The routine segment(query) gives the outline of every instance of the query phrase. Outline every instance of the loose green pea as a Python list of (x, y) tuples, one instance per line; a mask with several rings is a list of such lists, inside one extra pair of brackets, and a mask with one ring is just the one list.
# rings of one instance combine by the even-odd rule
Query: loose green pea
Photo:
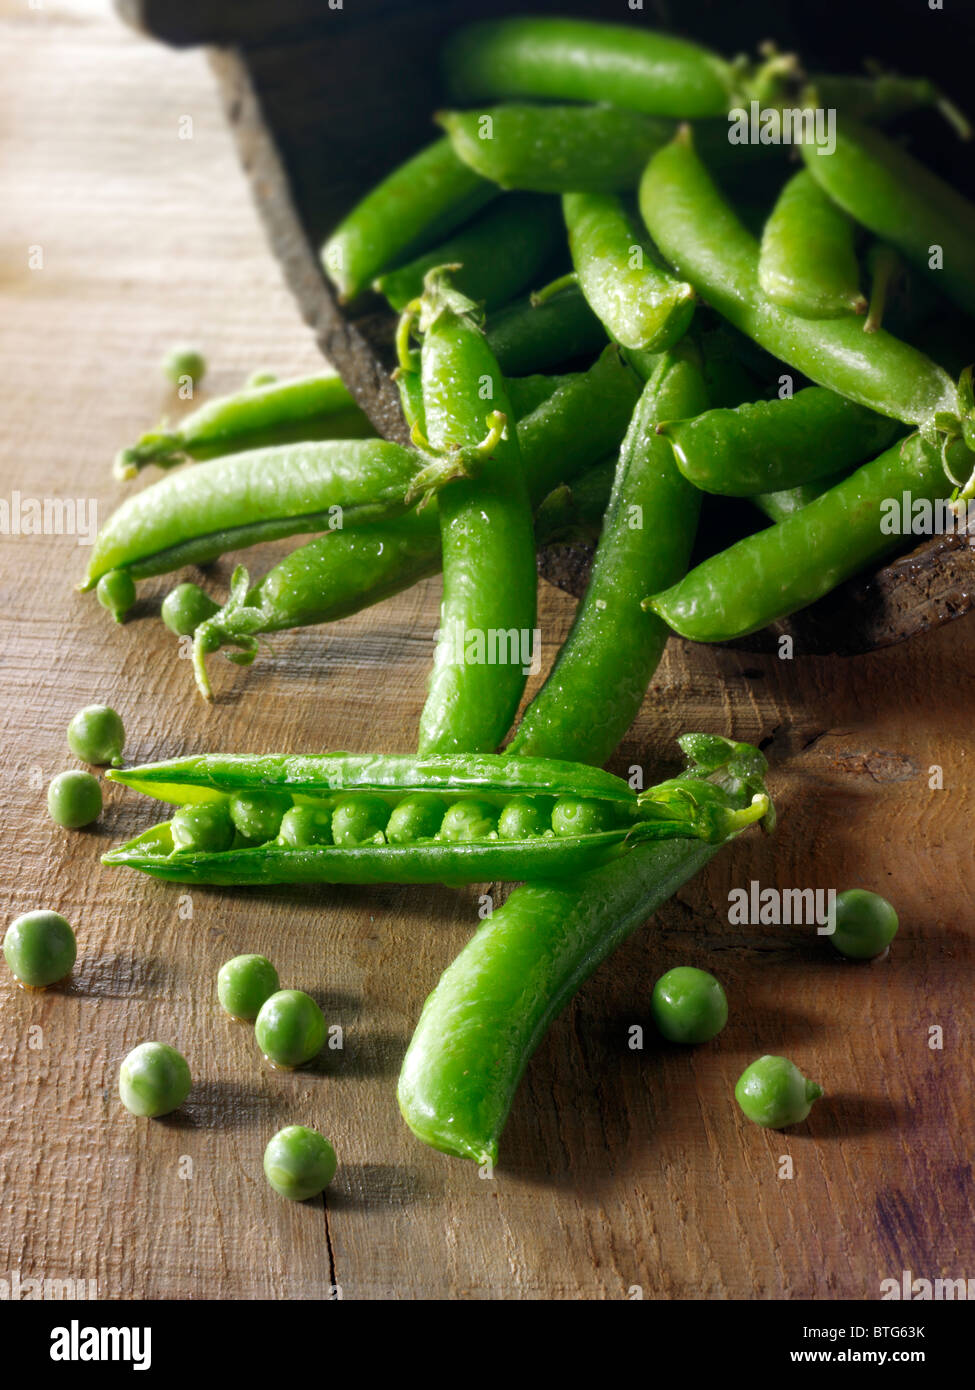
[(69, 770), (58, 775), (48, 784), (47, 803), (50, 816), (57, 824), (67, 828), (80, 828), (96, 820), (102, 809), (102, 793), (97, 779), (90, 773), (78, 770)]
[(317, 1131), (303, 1126), (293, 1125), (282, 1129), (269, 1141), (264, 1154), (263, 1167), (267, 1181), (278, 1194), (290, 1200), (301, 1201), (319, 1195), (331, 1181), (337, 1169), (337, 1159), (332, 1145)]
[(332, 819), (332, 830), (335, 845), (343, 847), (351, 847), (371, 843), (382, 843), (390, 814), (389, 805), (379, 797), (367, 795), (345, 797), (336, 804)]
[(822, 1087), (806, 1079), (792, 1062), (783, 1057), (764, 1055), (748, 1066), (741, 1075), (735, 1087), (735, 1097), (745, 1116), (762, 1127), (780, 1129), (799, 1123), (807, 1118), (814, 1101), (823, 1095)]
[(386, 838), (390, 844), (404, 844), (436, 837), (447, 810), (446, 803), (439, 797), (430, 794), (418, 793), (404, 797), (392, 811), (386, 830)]
[(199, 625), (219, 611), (219, 606), (200, 586), (186, 581), (173, 589), (162, 602), (161, 617), (167, 628), (177, 636), (191, 636)]
[(162, 368), (165, 376), (175, 385), (179, 385), (183, 377), (188, 377), (194, 385), (204, 378), (207, 364), (200, 350), (190, 346), (180, 345), (171, 349), (163, 359)]
[(192, 1086), (191, 1074), (185, 1058), (172, 1046), (158, 1042), (145, 1042), (133, 1049), (122, 1062), (119, 1074), (119, 1093), (123, 1104), (133, 1115), (152, 1118), (172, 1112), (184, 1102)]
[(306, 848), (318, 845), (329, 845), (333, 843), (332, 824), (332, 812), (328, 809), (305, 805), (293, 807), (284, 813), (277, 837), (280, 843), (293, 848)]
[(497, 835), (498, 812), (496, 808), (488, 802), (472, 798), (460, 800), (449, 807), (443, 819), (440, 829), (440, 838), (451, 843), (460, 843), (484, 840)]
[(179, 808), (172, 818), (170, 824), (174, 849), (178, 851), (223, 852), (231, 847), (234, 837), (234, 827), (226, 800), (187, 805)]
[(74, 932), (64, 917), (54, 911), (38, 910), (19, 916), (8, 928), (3, 941), (3, 951), (6, 962), (15, 978), (22, 984), (31, 988), (43, 988), (64, 978), (73, 968), (78, 953)]
[(651, 995), (651, 1009), (656, 1025), (663, 1036), (671, 1042), (690, 1044), (706, 1042), (716, 1036), (725, 1026), (728, 1016), (728, 1005), (724, 990), (716, 978), (707, 972), (691, 967), (675, 967), (658, 979)]
[(531, 798), (525, 797), (513, 797), (501, 811), (497, 826), (499, 838), (503, 840), (523, 840), (541, 836), (551, 828), (551, 816), (546, 807)]
[(240, 835), (253, 844), (262, 844), (277, 837), (285, 813), (291, 805), (291, 798), (288, 794), (266, 790), (250, 790), (236, 793), (230, 798), (229, 811), (232, 822)]
[(261, 1007), (255, 1022), (255, 1037), (261, 1052), (271, 1063), (284, 1068), (298, 1067), (314, 1058), (322, 1048), (327, 1034), (326, 1021), (317, 1003), (306, 993), (296, 990), (280, 990), (270, 996)]
[(120, 717), (112, 708), (99, 705), (91, 705), (81, 709), (72, 717), (67, 730), (67, 740), (70, 750), (79, 760), (95, 765), (120, 765), (125, 739), (124, 727)]
[(136, 601), (136, 587), (131, 575), (127, 570), (115, 570), (104, 574), (99, 580), (96, 587), (96, 596), (100, 604), (110, 612), (117, 622), (121, 623)]
[(837, 894), (834, 905), (828, 916), (828, 925), (833, 929), (828, 938), (841, 954), (852, 959), (872, 959), (884, 953), (897, 933), (899, 924), (897, 912), (888, 901), (879, 895), (866, 890), (852, 889)]
[(612, 808), (608, 803), (568, 796), (563, 796), (557, 801), (552, 813), (552, 828), (557, 836), (561, 837), (586, 835), (596, 833), (614, 828), (615, 820)]
[(217, 977), (217, 993), (220, 1004), (234, 1018), (246, 1021), (254, 1021), (263, 1005), (281, 987), (276, 968), (263, 955), (245, 954), (230, 959), (220, 967)]

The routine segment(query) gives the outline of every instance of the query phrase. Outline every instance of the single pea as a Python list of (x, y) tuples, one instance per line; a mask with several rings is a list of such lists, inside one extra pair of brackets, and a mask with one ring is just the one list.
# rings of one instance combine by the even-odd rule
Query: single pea
[(523, 840), (541, 836), (551, 828), (551, 814), (546, 806), (528, 797), (520, 796), (512, 798), (502, 810), (498, 822), (498, 835), (503, 840)]
[(390, 844), (403, 844), (436, 837), (444, 818), (447, 808), (442, 798), (428, 793), (416, 793), (405, 797), (393, 809), (386, 830), (386, 838)]
[(236, 793), (230, 798), (229, 811), (232, 822), (239, 833), (251, 843), (262, 844), (275, 838), (278, 834), (284, 814), (292, 805), (290, 794), (272, 790), (248, 790)]
[(117, 622), (121, 623), (136, 601), (136, 587), (131, 575), (127, 570), (113, 570), (103, 575), (99, 580), (96, 587), (96, 596), (101, 605), (111, 613)]
[(200, 351), (194, 347), (185, 345), (178, 345), (169, 350), (163, 360), (162, 367), (165, 376), (175, 385), (179, 385), (184, 377), (188, 377), (194, 385), (204, 378), (207, 364), (204, 357)]
[(268, 369), (260, 368), (254, 370), (247, 379), (245, 383), (245, 389), (253, 389), (268, 385), (275, 383), (278, 379), (277, 375)]
[(142, 1117), (156, 1117), (172, 1112), (184, 1102), (192, 1086), (190, 1071), (185, 1059), (174, 1047), (158, 1042), (145, 1042), (133, 1049), (122, 1062), (119, 1074), (119, 1093), (123, 1104), (132, 1114)]
[(855, 959), (872, 959), (884, 953), (897, 933), (899, 922), (895, 908), (880, 895), (866, 890), (852, 889), (838, 893), (828, 917), (828, 925), (832, 930), (828, 938), (842, 955)]
[(31, 988), (43, 988), (62, 979), (70, 973), (76, 960), (77, 948), (74, 932), (65, 918), (54, 911), (38, 910), (21, 915), (8, 928), (3, 941), (3, 951), (6, 962), (15, 978), (21, 983)]
[(608, 830), (613, 828), (616, 820), (613, 809), (609, 803), (563, 795), (556, 803), (552, 813), (552, 828), (557, 836), (561, 837), (586, 835)]
[(655, 984), (651, 998), (651, 1010), (660, 1034), (673, 1043), (703, 1043), (715, 1037), (725, 1026), (728, 1016), (728, 1006), (725, 992), (717, 979), (707, 972), (693, 967), (675, 967), (660, 977)]
[(822, 1087), (806, 1079), (792, 1062), (783, 1057), (764, 1055), (749, 1065), (741, 1075), (735, 1087), (735, 1096), (744, 1114), (755, 1123), (766, 1128), (781, 1129), (801, 1122), (808, 1116), (813, 1102), (823, 1095)]
[(120, 716), (108, 706), (91, 705), (81, 709), (72, 717), (67, 730), (67, 740), (70, 750), (79, 760), (94, 765), (120, 765), (125, 739), (124, 727)]
[(327, 1031), (325, 1018), (316, 1002), (306, 993), (296, 990), (279, 990), (271, 995), (260, 1008), (255, 1023), (255, 1037), (261, 1052), (272, 1064), (287, 1068), (297, 1067), (309, 1061), (318, 1054), (324, 1043)]
[(329, 845), (333, 843), (332, 826), (332, 811), (326, 808), (300, 804), (286, 811), (281, 821), (278, 834), (278, 842), (293, 848), (306, 848), (318, 845)]
[(57, 824), (67, 828), (80, 828), (96, 820), (102, 809), (102, 794), (97, 778), (89, 772), (78, 770), (69, 770), (57, 775), (49, 784), (47, 795), (47, 803), (50, 816)]
[(220, 967), (217, 977), (217, 993), (220, 1004), (234, 1018), (247, 1021), (255, 1020), (262, 1006), (280, 987), (279, 977), (273, 965), (265, 957), (255, 954), (245, 954), (230, 959)]
[(350, 847), (371, 843), (382, 843), (390, 814), (389, 805), (379, 797), (370, 795), (354, 795), (342, 799), (335, 806), (332, 819), (332, 827), (334, 842), (337, 846)]
[(161, 617), (167, 628), (177, 636), (192, 636), (198, 626), (219, 611), (219, 606), (200, 586), (186, 581), (170, 591), (161, 605)]
[(226, 801), (201, 803), (182, 806), (172, 817), (170, 825), (174, 849), (178, 851), (223, 852), (231, 847), (234, 837), (234, 828)]
[(270, 1186), (280, 1195), (290, 1200), (301, 1201), (319, 1195), (333, 1178), (337, 1167), (337, 1159), (332, 1145), (317, 1131), (303, 1126), (291, 1125), (277, 1132), (268, 1143), (263, 1158), (264, 1173)]
[(474, 798), (460, 800), (449, 807), (443, 819), (439, 834), (443, 840), (453, 843), (473, 842), (497, 837), (498, 810), (488, 802)]

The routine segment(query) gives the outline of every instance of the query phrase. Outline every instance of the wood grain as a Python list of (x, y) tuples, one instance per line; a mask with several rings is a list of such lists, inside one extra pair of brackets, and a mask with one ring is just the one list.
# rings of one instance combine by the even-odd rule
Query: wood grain
[[(399, 1061), (425, 994), (476, 925), (476, 890), (195, 891), (190, 916), (177, 888), (100, 868), (99, 850), (152, 818), (136, 798), (111, 791), (103, 820), (90, 832), (62, 832), (46, 819), (43, 786), (70, 761), (63, 730), (80, 704), (109, 700), (125, 718), (132, 760), (203, 750), (407, 749), (413, 743), (437, 617), (436, 580), (330, 629), (282, 635), (250, 671), (215, 662), (216, 707), (203, 707), (171, 637), (152, 616), (166, 582), (147, 583), (139, 617), (120, 628), (70, 584), (84, 563), (75, 536), (0, 536), (0, 712), (4, 753), (0, 862), (4, 920), (38, 905), (62, 910), (77, 928), (81, 958), (69, 987), (30, 996), (0, 968), (0, 1278), (96, 1279), (101, 1296), (325, 1298), (339, 1284), (345, 1298), (622, 1299), (637, 1284), (647, 1298), (877, 1297), (882, 1277), (975, 1274), (971, 1156), (973, 927), (971, 711), (975, 694), (975, 628), (963, 621), (868, 658), (781, 660), (672, 645), (614, 765), (672, 765), (675, 734), (699, 726), (762, 741), (772, 758), (782, 824), (773, 842), (750, 835), (720, 857), (597, 973), (540, 1047), (519, 1093), (494, 1179), (419, 1146), (398, 1119), (394, 1091)], [(172, 340), (199, 341), (212, 364), (206, 390), (228, 390), (259, 364), (295, 373), (315, 366), (316, 350), (267, 251), (203, 57), (156, 48), (109, 20), (7, 4), (0, 25), (4, 153), (0, 365), (4, 387), (0, 495), (95, 497), (104, 516), (123, 494), (110, 477), (111, 454), (174, 406), (157, 364)], [(315, 992), (346, 1041), (312, 1070), (284, 1077), (263, 1068), (248, 1030), (225, 1021), (213, 1000), (216, 967), (242, 950), (268, 953), (286, 983)], [(728, 891), (755, 878), (767, 886), (874, 886), (898, 904), (903, 928), (888, 961), (863, 967), (842, 962), (807, 929), (729, 925)], [(732, 1021), (715, 1044), (683, 1051), (653, 1042), (646, 1005), (654, 978), (681, 961), (715, 970), (728, 988)], [(739, 1119), (730, 1094), (741, 1067), (762, 1051), (786, 1052), (828, 1091), (807, 1125), (794, 1134), (767, 1135)], [(179, 1116), (151, 1124), (126, 1115), (114, 1094), (119, 1060), (138, 1040), (170, 1040), (188, 1055), (197, 1085)], [(333, 1139), (342, 1165), (327, 1201), (291, 1207), (266, 1188), (259, 1161), (271, 1132), (293, 1120), (315, 1124)], [(572, 600), (543, 585), (540, 608), (546, 662), (569, 627)], [(646, 1028), (645, 1050), (628, 1050), (631, 1024)], [(28, 270), (28, 247), (43, 247), (44, 269)], [(929, 1026), (944, 1028), (943, 1050), (928, 1048)], [(176, 138), (183, 115), (193, 116), (193, 140)], [(781, 1154), (793, 1157), (795, 1177), (778, 1178)], [(930, 789), (931, 765), (944, 768), (944, 789)], [(225, 586), (228, 563), (206, 582)]]

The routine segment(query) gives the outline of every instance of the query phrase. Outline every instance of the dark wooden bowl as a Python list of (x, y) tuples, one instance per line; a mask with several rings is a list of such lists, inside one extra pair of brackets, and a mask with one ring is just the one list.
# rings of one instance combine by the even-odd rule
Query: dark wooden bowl
[[(533, 0), (529, 6), (500, 1), (467, 5), (450, 0), (405, 5), (401, 0), (350, 0), (348, 8), (331, 9), (321, 0), (117, 0), (119, 11), (129, 22), (172, 45), (208, 44), (229, 121), (271, 243), (305, 319), (379, 432), (390, 439), (407, 440), (396, 389), (391, 381), (393, 317), (377, 297), (342, 309), (320, 269), (317, 251), (326, 236), (358, 198), (392, 167), (435, 136), (430, 117), (442, 100), (437, 61), (443, 36), (459, 23), (487, 15), (528, 10), (626, 18), (626, 7)], [(793, 635), (796, 653), (851, 655), (877, 649), (962, 616), (975, 607), (975, 536), (932, 537), (887, 566), (849, 581), (817, 604), (734, 645), (747, 651), (772, 651), (783, 633)], [(878, 56), (904, 72), (931, 72), (962, 101), (969, 89), (964, 63), (972, 45), (947, 53), (933, 35), (929, 54), (918, 50), (918, 27), (910, 0), (892, 0), (839, 9), (831, 21), (821, 9), (761, 0), (743, 8), (711, 0), (682, 0), (680, 28), (726, 54), (751, 49), (770, 35), (784, 48), (797, 48), (811, 68), (854, 71), (860, 55)], [(538, 569), (546, 579), (578, 597), (587, 581), (592, 549), (576, 545), (543, 547)], [(947, 135), (937, 142), (952, 178), (959, 179)]]

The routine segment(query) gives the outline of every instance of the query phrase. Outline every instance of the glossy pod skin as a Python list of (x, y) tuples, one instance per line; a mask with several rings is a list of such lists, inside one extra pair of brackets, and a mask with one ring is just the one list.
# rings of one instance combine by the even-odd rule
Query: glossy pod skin
[(321, 257), (325, 272), (337, 287), (342, 301), (348, 301), (367, 288), (378, 275), (435, 244), (498, 194), (499, 189), (467, 167), (455, 154), (446, 136), (427, 147), (391, 173), (357, 204), (323, 245)]
[(784, 187), (766, 223), (760, 246), (758, 277), (761, 290), (780, 307), (807, 318), (833, 318), (848, 314), (866, 314), (867, 302), (859, 288), (859, 269), (856, 256), (854, 224), (838, 205), (828, 197), (807, 169), (795, 174)]
[(899, 423), (858, 405), (822, 387), (808, 387), (785, 399), (749, 403), (730, 409), (706, 411), (695, 418), (667, 421), (659, 427), (672, 447), (678, 468), (686, 479), (704, 492), (728, 496), (748, 496), (791, 488), (840, 471), (889, 447), (903, 431)]
[[(907, 259), (930, 276), (932, 284), (946, 292), (970, 314), (975, 313), (975, 205), (881, 133), (852, 121), (841, 119), (837, 123), (834, 153), (821, 156), (808, 144), (800, 147), (808, 172), (830, 197), (874, 234), (899, 249)], [(932, 270), (930, 263), (933, 245), (942, 249), (942, 267)]]
[(693, 315), (694, 290), (658, 263), (657, 255), (631, 221), (620, 199), (610, 194), (573, 193), (564, 194), (562, 203), (574, 268), (586, 299), (613, 339), (625, 348), (661, 352), (678, 341), (685, 334)]
[[(169, 881), (241, 885), (295, 882), (402, 883), (479, 882), (494, 879), (548, 878), (581, 871), (631, 851), (640, 842), (685, 836), (716, 842), (768, 813), (767, 797), (736, 810), (721, 789), (700, 778), (678, 778), (637, 795), (623, 780), (595, 768), (552, 760), (494, 755), (415, 757), (335, 754), (317, 757), (207, 755), (114, 773), (115, 780), (182, 807), (177, 815), (106, 855), (102, 862), (136, 868)], [(233, 822), (244, 795), (271, 803), (276, 813), (262, 842), (235, 840)]]
[[(523, 649), (534, 637), (537, 586), (532, 512), (514, 417), (499, 366), (472, 312), (475, 306), (452, 290), (448, 276), (431, 271), (420, 307), (419, 327), (422, 334), (422, 385), (427, 438), (432, 449), (449, 454), (459, 449), (481, 449), (486, 429), (496, 436), (478, 478), (443, 492), (439, 505), (444, 582), (440, 626), (427, 697), (420, 719), (418, 747), (421, 753), (494, 751), (508, 730), (524, 688), (530, 657)], [(505, 651), (468, 655), (468, 633), (486, 644), (492, 633), (505, 635)], [(507, 641), (514, 633), (514, 650)]]
[(379, 277), (373, 285), (398, 313), (422, 293), (425, 274), (438, 265), (456, 265), (452, 278), (456, 287), (489, 311), (502, 307), (532, 284), (561, 242), (558, 209), (554, 200), (529, 194), (517, 194), (499, 198), (445, 242), (416, 259)]
[[(637, 847), (628, 856), (599, 869), (556, 884), (529, 883), (516, 889), (488, 918), (444, 974), (426, 1002), (402, 1065), (397, 1096), (405, 1122), (421, 1141), (441, 1151), (478, 1162), (497, 1161), (499, 1140), (526, 1064), (551, 1023), (597, 966), (639, 925), (709, 861), (719, 847), (686, 840)], [(712, 775), (736, 806), (744, 807), (761, 787), (766, 762), (757, 749), (702, 735), (681, 741), (685, 748), (707, 754), (703, 765), (692, 768), (692, 775)]]
[(669, 634), (666, 625), (649, 617), (640, 607), (648, 585), (652, 589), (662, 576), (681, 576), (686, 570), (697, 526), (701, 495), (678, 473), (669, 444), (654, 431), (657, 421), (676, 410), (691, 416), (707, 406), (702, 374), (692, 352), (663, 354), (641, 397), (621, 452), (590, 580), (568, 636), (544, 685), (527, 709), (508, 749), (515, 755), (558, 756), (601, 765), (609, 757), (636, 716)]
[(371, 437), (375, 432), (337, 373), (325, 373), (283, 381), (277, 381), (209, 401), (182, 419), (176, 428), (147, 433), (133, 447), (122, 450), (117, 457), (114, 472), (121, 479), (130, 479), (149, 463), (166, 468), (190, 459), (200, 461), (262, 447), (327, 438), (340, 439)]
[(850, 576), (898, 548), (904, 535), (884, 533), (882, 505), (888, 498), (899, 504), (904, 493), (932, 502), (947, 495), (949, 489), (938, 450), (914, 435), (860, 468), (793, 516), (744, 539), (700, 564), (675, 585), (646, 601), (674, 631), (691, 640), (706, 642), (723, 641), (746, 635), (815, 601)]
[(587, 106), (509, 104), (491, 108), (438, 113), (436, 119), (449, 135), (456, 154), (476, 172), (504, 188), (546, 193), (582, 192), (603, 193), (629, 192), (635, 187), (650, 155), (673, 136), (673, 123), (606, 104)]
[(537, 304), (529, 300), (512, 303), (489, 317), (485, 329), (488, 343), (502, 370), (508, 377), (549, 370), (573, 359), (591, 357), (606, 347), (606, 332), (590, 308), (578, 286), (571, 286)]
[(692, 147), (690, 132), (685, 127), (671, 143), (649, 160), (638, 194), (642, 213), (656, 244), (681, 275), (738, 330), (818, 383), (862, 405), (910, 425), (934, 431), (936, 418), (943, 412), (957, 419), (960, 412), (959, 393), (947, 373), (920, 352), (882, 330), (867, 335), (855, 318), (809, 320), (787, 312), (764, 297), (758, 283), (758, 244), (728, 206)]
[(394, 443), (377, 440), (302, 443), (234, 455), (170, 474), (125, 501), (100, 529), (80, 589), (91, 589), (108, 570), (126, 569), (137, 579), (213, 559), (228, 551), (276, 538), (332, 528), (340, 516), (343, 525), (369, 523), (401, 513), (429, 487), (439, 486), (465, 470), (437, 464), (432, 474), (422, 467), (428, 461)]
[(608, 103), (652, 115), (684, 119), (723, 115), (738, 102), (738, 77), (730, 64), (695, 44), (669, 35), (638, 28), (572, 19), (546, 18), (510, 18), (469, 25), (450, 36), (444, 46), (443, 67), (448, 89), (467, 106), (482, 100), (518, 98)]

